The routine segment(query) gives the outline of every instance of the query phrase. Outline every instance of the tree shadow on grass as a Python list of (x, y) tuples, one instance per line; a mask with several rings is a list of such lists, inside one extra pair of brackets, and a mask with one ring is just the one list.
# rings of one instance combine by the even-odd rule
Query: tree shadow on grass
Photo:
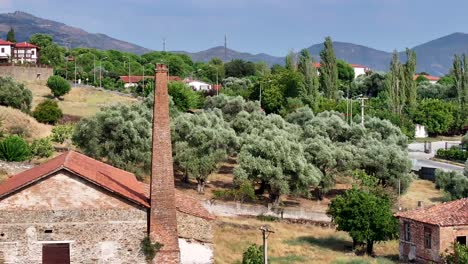
[(352, 242), (344, 239), (331, 236), (320, 238), (313, 237), (307, 236), (303, 236), (295, 239), (290, 240), (286, 241), (286, 244), (291, 245), (304, 245), (317, 246), (322, 248), (326, 248), (335, 251), (344, 252), (348, 252), (352, 251)]

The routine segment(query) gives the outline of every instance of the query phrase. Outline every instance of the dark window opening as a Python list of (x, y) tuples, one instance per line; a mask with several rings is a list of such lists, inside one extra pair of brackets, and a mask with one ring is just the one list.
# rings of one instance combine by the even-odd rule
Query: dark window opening
[(411, 233), (410, 226), (410, 222), (404, 222), (404, 240), (406, 241), (410, 241), (411, 239)]
[(44, 233), (53, 233), (53, 231), (51, 230), (45, 230)]
[(0, 236), (3, 237), (6, 235), (3, 233), (1, 233)]
[(425, 227), (424, 228), (424, 244), (425, 248), (426, 248), (430, 249), (432, 245), (432, 232), (431, 228)]
[(467, 245), (466, 241), (467, 239), (467, 237), (465, 236), (458, 236), (456, 240), (457, 242), (458, 243), (462, 245)]
[(5, 48), (1, 48), (1, 53), (4, 53), (5, 52)]

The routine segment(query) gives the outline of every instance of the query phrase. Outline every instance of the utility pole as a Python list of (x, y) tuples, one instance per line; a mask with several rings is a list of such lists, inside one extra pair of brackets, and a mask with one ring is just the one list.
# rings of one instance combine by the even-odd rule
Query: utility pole
[(227, 61), (227, 36), (225, 33), (224, 40), (224, 61)]
[(274, 231), (270, 230), (268, 225), (264, 225), (266, 226), (262, 226), (260, 229), (262, 233), (263, 239), (263, 252), (264, 264), (268, 264), (267, 249), (267, 240), (270, 234), (270, 233), (274, 233)]
[(77, 74), (76, 61), (76, 57), (74, 57), (74, 86), (76, 86), (77, 82)]
[(364, 110), (365, 106), (364, 101), (368, 99), (369, 98), (363, 97), (359, 97), (358, 100), (361, 100), (361, 124), (364, 128)]
[(401, 191), (401, 181), (399, 177), (398, 180), (398, 211), (401, 211), (400, 199)]
[(96, 72), (95, 67), (96, 69), (96, 62), (95, 64), (96, 57), (94, 53), (93, 55), (93, 73), (94, 77), (93, 82), (93, 86), (95, 85), (96, 81)]

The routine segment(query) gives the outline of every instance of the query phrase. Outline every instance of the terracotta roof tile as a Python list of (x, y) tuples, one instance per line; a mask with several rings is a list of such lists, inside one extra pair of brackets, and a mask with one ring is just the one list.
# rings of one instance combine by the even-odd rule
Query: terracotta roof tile
[(15, 48), (39, 48), (39, 47), (30, 43), (26, 42), (20, 42), (22, 43), (17, 43), (15, 44)]
[[(201, 202), (185, 194), (178, 190), (175, 190), (176, 209), (181, 212), (184, 213), (202, 218), (209, 220), (213, 220), (216, 218), (210, 213), (201, 204)], [(150, 188), (149, 184), (144, 183), (140, 182), (144, 190), (145, 195), (149, 198), (150, 194)]]
[(395, 216), (398, 217), (405, 218), (421, 222), (439, 226), (451, 226), (468, 225), (468, 198), (458, 200), (444, 203), (436, 205), (435, 206), (397, 213)]
[[(0, 199), (60, 170), (67, 170), (97, 185), (138, 204), (148, 208), (150, 207), (149, 200), (149, 185), (138, 181), (134, 174), (114, 167), (74, 151), (69, 151), (31, 169), (25, 171), (9, 178), (0, 185)], [(177, 210), (184, 213), (210, 220), (215, 218), (201, 205), (199, 201), (184, 194), (176, 190), (175, 194)]]
[(14, 43), (4, 40), (0, 39), (0, 45), (14, 45)]
[(427, 75), (414, 75), (413, 78), (413, 80), (416, 80), (419, 76), (423, 76), (424, 77), (430, 81), (437, 81), (441, 78), (435, 76)]

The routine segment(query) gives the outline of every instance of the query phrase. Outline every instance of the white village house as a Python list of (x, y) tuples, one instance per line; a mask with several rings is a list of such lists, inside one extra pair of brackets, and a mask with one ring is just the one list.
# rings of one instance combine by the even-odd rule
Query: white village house
[(9, 62), (11, 58), (13, 49), (14, 43), (0, 39), (0, 62)]
[[(354, 71), (355, 78), (361, 75), (365, 75), (367, 72), (371, 70), (369, 67), (358, 64), (350, 64)], [(320, 62), (315, 62), (317, 63), (314, 63), (315, 68), (318, 70), (321, 66)]]
[(0, 39), (0, 62), (5, 62), (10, 63), (8, 62), (22, 63), (20, 64), (27, 63), (37, 63), (39, 59), (39, 53), (40, 47), (27, 42), (14, 43)]
[(196, 91), (208, 91), (212, 89), (211, 85), (207, 83), (196, 80), (185, 80), (185, 83), (191, 88)]

